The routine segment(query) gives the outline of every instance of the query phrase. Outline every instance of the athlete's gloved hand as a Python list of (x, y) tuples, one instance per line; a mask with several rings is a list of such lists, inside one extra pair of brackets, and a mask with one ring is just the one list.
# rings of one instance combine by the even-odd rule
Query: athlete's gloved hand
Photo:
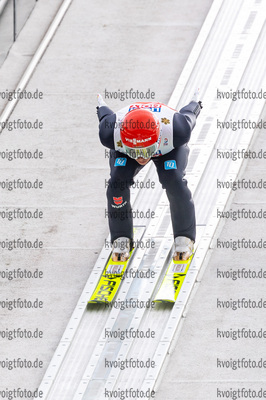
[(202, 101), (197, 100), (199, 99), (199, 88), (197, 88), (194, 93), (193, 98), (192, 96), (192, 101), (194, 101), (198, 103), (201, 109), (203, 108)]
[(107, 105), (100, 94), (98, 94), (97, 97), (98, 104), (96, 108), (96, 112), (98, 117), (99, 122), (101, 122), (103, 118), (107, 116), (108, 115), (114, 114), (114, 113)]
[(103, 114), (100, 110), (101, 107), (107, 107), (107, 105), (100, 94), (97, 94), (97, 100), (98, 104), (96, 108), (96, 112), (99, 120), (100, 122), (103, 117), (104, 117), (105, 113)]
[(104, 101), (101, 95), (99, 94), (97, 95), (98, 107), (104, 106), (108, 106), (107, 105)]

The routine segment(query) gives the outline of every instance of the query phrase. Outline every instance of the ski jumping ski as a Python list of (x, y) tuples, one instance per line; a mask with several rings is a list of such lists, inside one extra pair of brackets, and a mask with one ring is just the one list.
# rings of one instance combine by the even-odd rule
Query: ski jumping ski
[(177, 261), (171, 260), (164, 277), (160, 287), (155, 296), (154, 301), (164, 303), (162, 302), (174, 303), (176, 300), (179, 294), (187, 273), (193, 257), (195, 253), (193, 253), (188, 260), (183, 260)]
[[(112, 261), (112, 252), (110, 255), (98, 282), (94, 291), (88, 303), (88, 304), (95, 303), (109, 303), (113, 300), (117, 293), (122, 282), (124, 273), (125, 273), (126, 269), (130, 263), (134, 253), (136, 249), (134, 246), (130, 253), (130, 256), (127, 261)], [(141, 239), (145, 231), (145, 227), (139, 226), (134, 228), (135, 244), (142, 240)]]

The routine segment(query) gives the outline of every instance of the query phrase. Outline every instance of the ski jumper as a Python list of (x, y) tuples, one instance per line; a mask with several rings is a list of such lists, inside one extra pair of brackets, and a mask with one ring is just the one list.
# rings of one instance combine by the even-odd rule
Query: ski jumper
[(200, 112), (200, 105), (192, 100), (188, 105), (182, 108), (179, 112), (161, 103), (149, 102), (138, 102), (122, 109), (116, 113), (106, 106), (97, 107), (99, 122), (99, 135), (102, 144), (110, 149), (110, 177), (107, 190), (108, 216), (112, 244), (118, 237), (126, 237), (133, 240), (133, 221), (130, 200), (130, 188), (134, 183), (134, 178), (143, 167), (135, 160), (129, 157), (124, 150), (120, 134), (120, 127), (124, 117), (128, 112), (136, 108), (145, 108), (155, 113), (160, 122), (160, 133), (158, 141), (159, 145), (157, 150), (149, 162), (153, 161), (156, 167), (160, 183), (165, 190), (169, 200), (174, 239), (178, 236), (184, 236), (194, 241), (196, 233), (195, 211), (191, 193), (187, 186), (187, 182), (184, 178), (188, 159), (189, 149), (187, 145), (196, 122), (196, 119)]

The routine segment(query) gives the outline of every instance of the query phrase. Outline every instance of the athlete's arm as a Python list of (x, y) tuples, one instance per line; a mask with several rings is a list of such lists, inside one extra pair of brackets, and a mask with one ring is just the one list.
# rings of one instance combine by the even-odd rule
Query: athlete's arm
[(99, 121), (99, 135), (101, 143), (106, 147), (110, 149), (115, 149), (114, 142), (114, 130), (116, 119), (116, 115), (109, 107), (105, 106), (99, 106), (101, 107), (97, 107), (97, 113)]
[(201, 108), (201, 104), (195, 101), (191, 101), (189, 104), (184, 107), (178, 112), (174, 114), (173, 119), (173, 141), (174, 147), (179, 147), (186, 143), (190, 140), (191, 133), (196, 123), (196, 120), (200, 112)]

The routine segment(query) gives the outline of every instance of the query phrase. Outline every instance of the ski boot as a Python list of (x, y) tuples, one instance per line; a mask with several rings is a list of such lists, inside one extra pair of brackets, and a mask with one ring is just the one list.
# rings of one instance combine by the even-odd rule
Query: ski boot
[(188, 258), (192, 255), (194, 248), (194, 242), (190, 239), (186, 237), (180, 236), (175, 238), (174, 243), (174, 248), (173, 260), (175, 261), (184, 260), (188, 260)]
[(119, 237), (121, 238), (117, 238), (113, 243), (112, 248), (112, 261), (116, 262), (119, 261), (123, 262), (127, 261), (130, 255), (130, 239), (125, 237)]

